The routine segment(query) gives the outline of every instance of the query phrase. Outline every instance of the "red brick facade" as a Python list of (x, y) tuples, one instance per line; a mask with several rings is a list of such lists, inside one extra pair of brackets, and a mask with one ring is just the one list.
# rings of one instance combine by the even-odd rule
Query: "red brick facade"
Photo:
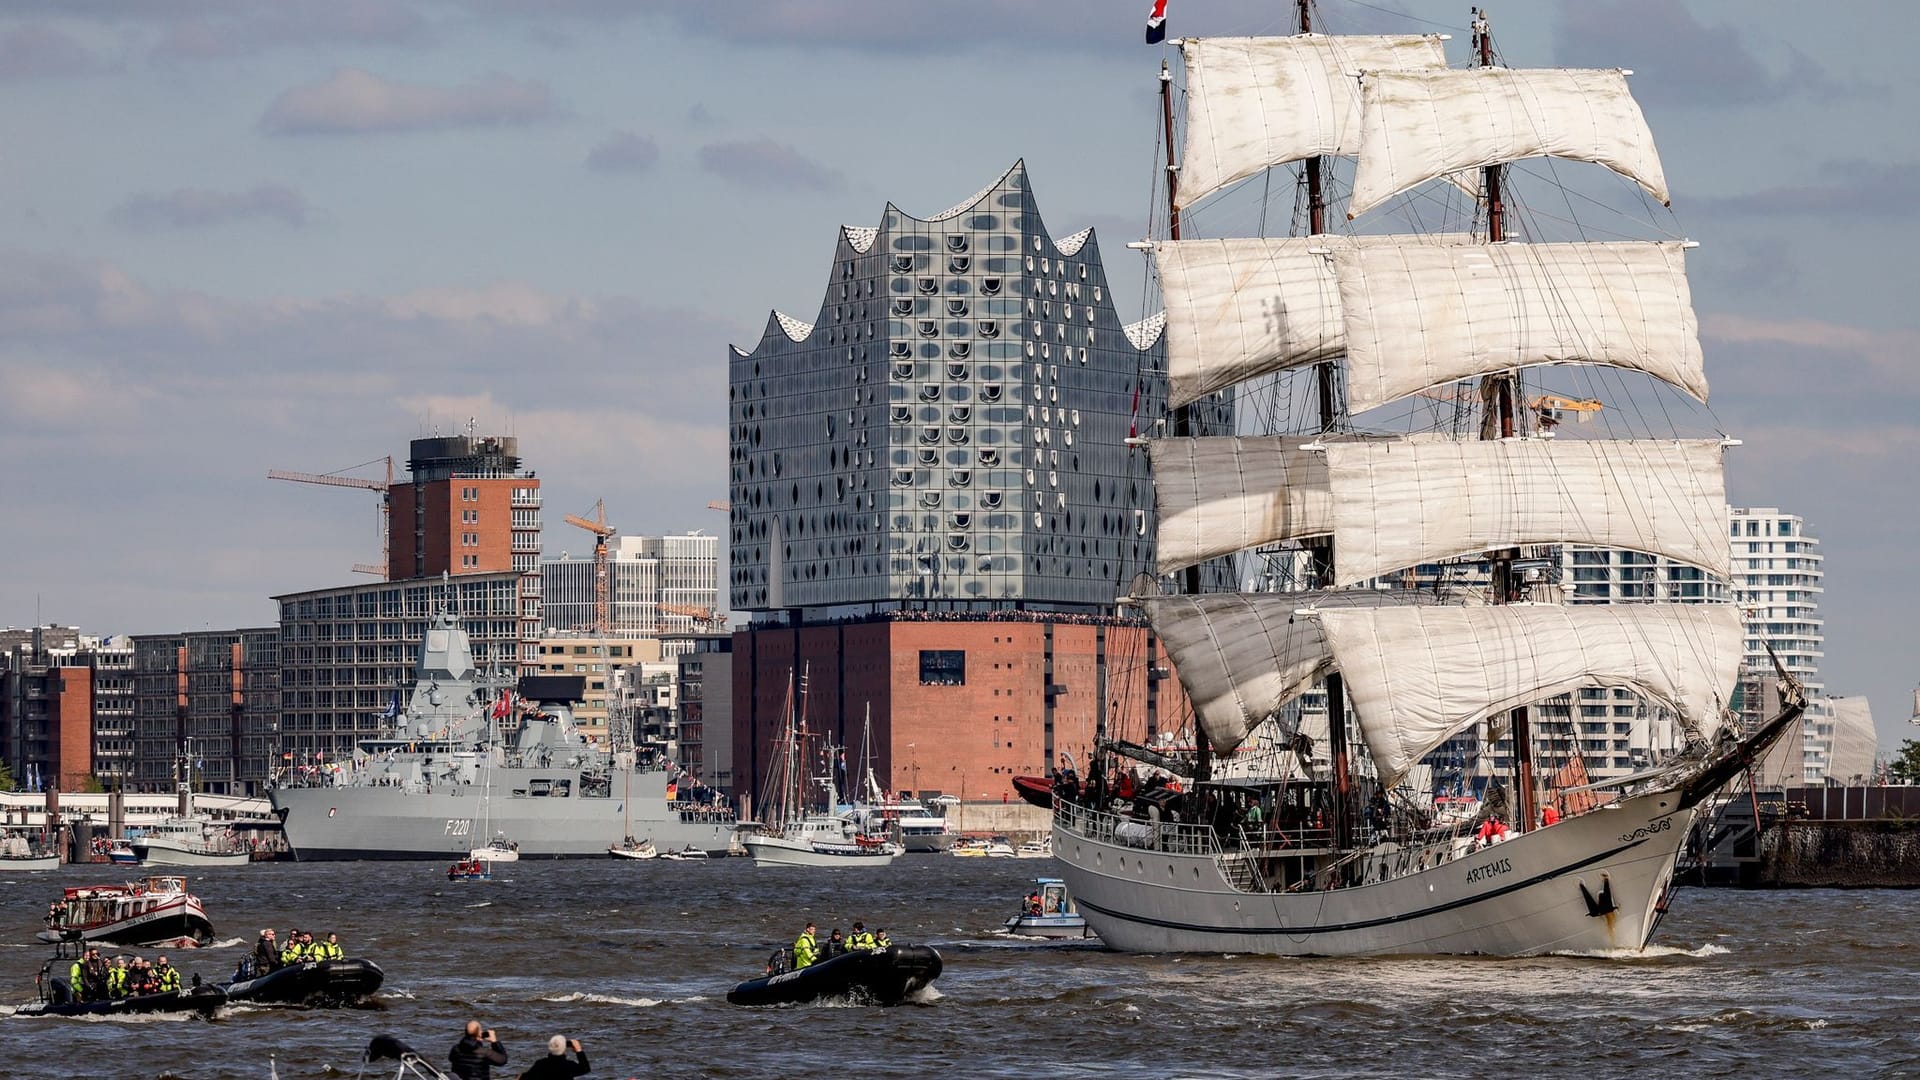
[(539, 488), (539, 481), (528, 476), (479, 479), (466, 478), (395, 484), (391, 490), (389, 579), (513, 570), (512, 492), (516, 488)]
[(93, 715), (92, 670), (86, 667), (57, 667), (49, 670), (47, 678), (47, 698), (50, 771), (58, 778), (59, 788), (64, 791), (84, 791), (93, 771), (92, 751)]
[[(871, 710), (876, 775), (891, 790), (953, 795), (972, 801), (1012, 797), (1011, 777), (1041, 774), (1065, 752), (1084, 769), (1104, 701), (1109, 733), (1139, 739), (1152, 727), (1182, 726), (1186, 708), (1177, 681), (1165, 677), (1169, 664), (1156, 639), (1153, 664), (1144, 657), (1150, 630), (1137, 624), (1106, 624), (1033, 615), (1031, 621), (877, 621), (737, 632), (734, 643), (734, 794), (761, 795), (772, 746), (782, 728), (791, 671), (802, 670), (807, 681), (805, 712), (808, 729), (847, 747), (852, 768), (857, 769), (863, 718)], [(923, 681), (922, 661), (925, 652), (964, 653), (964, 682), (936, 662)]]

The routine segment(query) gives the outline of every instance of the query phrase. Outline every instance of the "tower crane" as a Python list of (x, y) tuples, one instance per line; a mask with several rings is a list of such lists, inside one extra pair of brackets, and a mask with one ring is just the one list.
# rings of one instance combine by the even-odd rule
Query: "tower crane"
[[(390, 564), (390, 503), (393, 478), (393, 461), (390, 455), (328, 474), (315, 474), (270, 468), (266, 476), (271, 479), (327, 486), (345, 487), (376, 491), (381, 495), (379, 510), (383, 560), (382, 565), (354, 564), (354, 572), (374, 574), (384, 578), (388, 577)], [(385, 479), (367, 479), (337, 474), (363, 468), (378, 463), (385, 465)]]
[(603, 637), (610, 631), (610, 584), (607, 539), (618, 531), (606, 522), (602, 500), (596, 500), (592, 518), (570, 514), (564, 517), (565, 522), (590, 532), (595, 535), (594, 560), (595, 588), (595, 631)]
[(701, 629), (705, 632), (718, 632), (724, 629), (725, 620), (709, 607), (671, 604), (661, 603), (657, 610), (665, 614), (683, 616), (693, 620), (697, 628)]

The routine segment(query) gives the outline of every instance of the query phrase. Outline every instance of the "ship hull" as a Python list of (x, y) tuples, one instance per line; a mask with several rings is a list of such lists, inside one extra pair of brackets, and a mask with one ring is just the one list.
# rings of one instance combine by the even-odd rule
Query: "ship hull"
[(248, 852), (211, 852), (195, 850), (162, 839), (148, 842), (134, 842), (132, 849), (137, 859), (145, 864), (159, 866), (192, 866), (199, 867), (247, 865), (251, 860)]
[(819, 850), (810, 843), (781, 836), (756, 835), (745, 838), (744, 845), (757, 866), (799, 866), (825, 868), (889, 867), (897, 854), (894, 849), (873, 852), (849, 853)]
[(490, 828), (514, 837), (521, 859), (600, 858), (630, 836), (651, 840), (660, 850), (692, 847), (718, 855), (726, 854), (735, 824), (730, 819), (686, 820), (664, 798), (664, 780), (657, 772), (633, 779), (631, 806), (616, 793), (613, 797), (501, 797), (499, 791), (526, 787), (529, 776), (553, 777), (552, 770), (496, 770), (490, 799), (475, 785), (461, 785), (425, 793), (397, 787), (361, 786), (277, 788), (269, 793), (274, 810), (282, 817), (286, 839), (300, 861), (465, 859)]
[(1533, 955), (1554, 952), (1597, 953), (1642, 949), (1651, 935), (1695, 811), (1671, 791), (1648, 793), (1388, 880), (1324, 891), (1268, 892), (1237, 888), (1227, 880), (1226, 859), (1211, 853), (1180, 854), (1103, 839), (1097, 820), (1080, 813), (1071, 829), (1056, 816), (1054, 850), (1081, 914), (1108, 947), (1131, 952), (1188, 952), (1339, 956), (1445, 954)]

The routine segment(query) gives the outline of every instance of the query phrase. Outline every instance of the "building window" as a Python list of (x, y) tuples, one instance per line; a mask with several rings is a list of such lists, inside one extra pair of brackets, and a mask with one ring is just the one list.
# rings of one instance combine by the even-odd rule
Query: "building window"
[(961, 650), (920, 650), (920, 684), (925, 685), (939, 685), (954, 686), (965, 685), (965, 652)]

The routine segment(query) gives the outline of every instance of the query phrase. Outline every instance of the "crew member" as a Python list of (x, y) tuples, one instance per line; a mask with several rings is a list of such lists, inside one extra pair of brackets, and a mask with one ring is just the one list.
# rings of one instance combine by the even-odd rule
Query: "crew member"
[[(569, 1040), (561, 1035), (554, 1035), (548, 1040), (549, 1053), (521, 1074), (518, 1080), (565, 1080), (587, 1074), (590, 1070), (588, 1058), (578, 1040)], [(565, 1056), (570, 1047), (577, 1060), (570, 1060)]]
[(873, 934), (865, 930), (862, 922), (856, 921), (848, 940), (849, 949), (871, 951), (877, 948), (876, 940)]
[(280, 966), (287, 966), (304, 961), (306, 957), (301, 938), (300, 932), (296, 929), (290, 929), (284, 942), (280, 957)]
[(816, 940), (816, 923), (809, 921), (802, 932), (796, 939), (793, 946), (794, 966), (796, 970), (812, 965), (818, 958), (818, 948)]
[(329, 932), (324, 942), (314, 945), (310, 954), (313, 959), (320, 960), (336, 960), (344, 958), (344, 952), (338, 941), (337, 933)]
[(478, 1020), (470, 1020), (466, 1025), (464, 1035), (449, 1052), (449, 1060), (453, 1074), (463, 1080), (491, 1080), (491, 1066), (507, 1064), (507, 1051), (498, 1041), (493, 1030), (484, 1028)]
[(107, 986), (108, 996), (115, 998), (120, 998), (128, 996), (128, 973), (127, 958), (124, 954), (116, 957), (108, 972)]
[(87, 951), (84, 951), (71, 962), (68, 974), (68, 983), (71, 995), (75, 1001), (87, 1001), (85, 990), (85, 975)]
[(255, 977), (261, 976), (271, 972), (280, 966), (280, 948), (276, 938), (276, 932), (271, 928), (264, 928), (261, 933), (254, 949), (252, 969)]
[(104, 1000), (108, 997), (109, 966), (97, 947), (90, 947), (86, 951), (82, 974), (87, 1000)]
[(824, 957), (829, 960), (845, 954), (847, 950), (847, 944), (838, 928), (832, 929), (824, 950)]
[(182, 988), (181, 977), (178, 970), (170, 966), (169, 960), (164, 954), (157, 958), (153, 974), (154, 981), (158, 992), (177, 992)]

